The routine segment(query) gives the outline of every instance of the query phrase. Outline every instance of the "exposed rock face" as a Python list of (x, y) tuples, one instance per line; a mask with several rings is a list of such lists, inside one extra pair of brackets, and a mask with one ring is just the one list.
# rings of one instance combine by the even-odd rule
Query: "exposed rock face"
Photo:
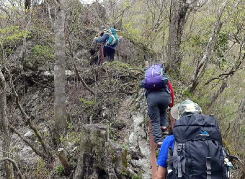
[(137, 147), (140, 154), (140, 157), (137, 157), (133, 159), (130, 161), (133, 165), (133, 166), (141, 168), (143, 172), (142, 173), (142, 177), (145, 178), (151, 178), (150, 165), (150, 154), (149, 145), (146, 132), (144, 127), (145, 123), (145, 118), (143, 114), (138, 112), (132, 116), (133, 124), (133, 129), (129, 137), (129, 142), (130, 150), (133, 152), (137, 151)]
[[(148, 138), (146, 130), (147, 126), (145, 107), (144, 97), (141, 90), (138, 97), (135, 98), (129, 97), (121, 103), (116, 120), (111, 126), (105, 125), (94, 124), (90, 125), (85, 125), (83, 128), (81, 137), (78, 162), (74, 177), (75, 179), (86, 178), (97, 178), (120, 179), (138, 177), (146, 179), (151, 178), (150, 152)], [(118, 140), (113, 140), (108, 138), (111, 132), (117, 132)], [(129, 109), (137, 107), (137, 111)], [(120, 131), (118, 128), (119, 125)]]

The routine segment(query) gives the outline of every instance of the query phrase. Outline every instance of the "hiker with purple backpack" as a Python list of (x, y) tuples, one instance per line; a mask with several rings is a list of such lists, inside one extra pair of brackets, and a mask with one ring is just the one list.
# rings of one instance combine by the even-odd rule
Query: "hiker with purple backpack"
[(165, 68), (163, 64), (155, 64), (146, 69), (145, 75), (145, 79), (142, 81), (141, 86), (142, 87), (146, 89), (146, 93), (145, 94), (147, 99), (148, 109), (148, 114), (150, 118), (152, 126), (152, 131), (154, 138), (155, 144), (156, 142), (158, 146), (161, 146), (163, 139), (162, 133), (167, 130), (167, 126), (166, 111), (168, 107), (172, 107), (174, 104), (174, 91), (171, 83), (165, 71)]

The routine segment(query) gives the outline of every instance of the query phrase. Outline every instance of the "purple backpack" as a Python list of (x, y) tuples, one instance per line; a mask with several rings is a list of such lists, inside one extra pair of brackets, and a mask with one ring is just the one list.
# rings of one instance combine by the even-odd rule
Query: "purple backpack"
[(146, 70), (145, 74), (145, 78), (143, 82), (143, 87), (147, 89), (148, 90), (156, 90), (164, 88), (166, 88), (166, 86), (168, 82), (168, 78), (166, 74), (164, 72), (164, 66), (161, 64), (156, 64), (151, 66)]

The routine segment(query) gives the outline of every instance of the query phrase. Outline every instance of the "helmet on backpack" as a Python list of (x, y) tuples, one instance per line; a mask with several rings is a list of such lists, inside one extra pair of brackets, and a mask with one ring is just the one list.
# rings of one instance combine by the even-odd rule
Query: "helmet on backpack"
[(202, 111), (201, 107), (196, 103), (195, 103), (192, 101), (188, 99), (184, 101), (178, 105), (178, 114), (181, 118), (185, 113), (201, 113)]

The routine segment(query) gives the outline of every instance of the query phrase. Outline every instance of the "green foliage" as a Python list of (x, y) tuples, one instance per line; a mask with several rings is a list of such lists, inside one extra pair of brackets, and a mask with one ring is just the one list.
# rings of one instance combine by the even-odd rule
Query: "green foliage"
[(4, 20), (5, 19), (9, 17), (6, 15), (0, 14), (0, 20)]
[(127, 23), (123, 24), (123, 28), (127, 29), (126, 30), (126, 35), (130, 37), (132, 39), (136, 41), (142, 41), (141, 32), (139, 29), (135, 28), (133, 22), (125, 22)]
[(187, 41), (190, 46), (192, 47), (205, 46), (207, 43), (208, 42), (208, 38), (199, 34), (194, 34), (190, 37), (189, 41)]
[(25, 36), (26, 38), (30, 37), (30, 32), (25, 30), (21, 30), (19, 26), (7, 26), (9, 27), (1, 28), (0, 29), (0, 43), (3, 44), (15, 43), (15, 42), (24, 38)]
[(35, 45), (32, 49), (32, 55), (37, 58), (41, 58), (40, 57), (44, 59), (54, 59), (55, 57), (54, 53), (54, 49), (52, 47), (45, 45)]
[(81, 134), (77, 132), (72, 131), (74, 132), (70, 132), (65, 136), (63, 136), (60, 138), (61, 142), (66, 143), (70, 143), (79, 144), (81, 139)]
[(125, 150), (122, 152), (122, 156), (121, 157), (123, 166), (126, 168), (128, 167), (128, 162), (127, 155), (128, 157), (128, 152), (129, 151)]
[(126, 178), (139, 179), (143, 179), (142, 174), (136, 174), (138, 175), (134, 174), (131, 174), (131, 172), (125, 169), (121, 171), (121, 175), (128, 177)]
[(229, 67), (227, 63), (226, 51), (228, 48), (229, 38), (229, 34), (223, 31), (224, 32), (220, 32), (218, 38), (215, 48), (215, 50), (217, 58), (217, 62), (220, 69), (227, 69), (227, 67)]
[(43, 69), (47, 66), (44, 66), (49, 62), (53, 62), (55, 58), (54, 51), (53, 47), (52, 47), (48, 45), (43, 45), (37, 44), (31, 49), (31, 53), (25, 58), (23, 63), (24, 67), (30, 69), (34, 70)]
[(40, 159), (39, 158), (37, 162), (37, 166), (36, 168), (33, 172), (33, 174), (35, 177), (36, 178), (47, 178), (49, 176), (50, 172), (46, 167), (46, 164), (44, 160)]
[(125, 9), (126, 8), (132, 7), (131, 6), (131, 2), (128, 0), (124, 0), (126, 1), (123, 1), (122, 7)]
[(192, 98), (193, 94), (187, 89), (185, 89), (182, 94), (183, 94), (183, 96), (190, 98)]
[(132, 179), (142, 179), (142, 176), (140, 175), (134, 175), (133, 174)]
[(84, 105), (83, 106), (87, 108), (87, 107), (91, 107), (95, 105), (96, 103), (96, 101), (94, 100), (88, 100), (84, 98), (80, 98), (80, 102)]
[(137, 66), (134, 66), (130, 64), (118, 61), (114, 61), (111, 63), (106, 63), (105, 65), (107, 66), (121, 71), (121, 70), (125, 71), (132, 70), (138, 70), (143, 72), (143, 69)]
[(57, 174), (61, 176), (62, 175), (64, 174), (64, 167), (61, 165), (60, 165), (55, 168), (57, 169), (55, 169)]

